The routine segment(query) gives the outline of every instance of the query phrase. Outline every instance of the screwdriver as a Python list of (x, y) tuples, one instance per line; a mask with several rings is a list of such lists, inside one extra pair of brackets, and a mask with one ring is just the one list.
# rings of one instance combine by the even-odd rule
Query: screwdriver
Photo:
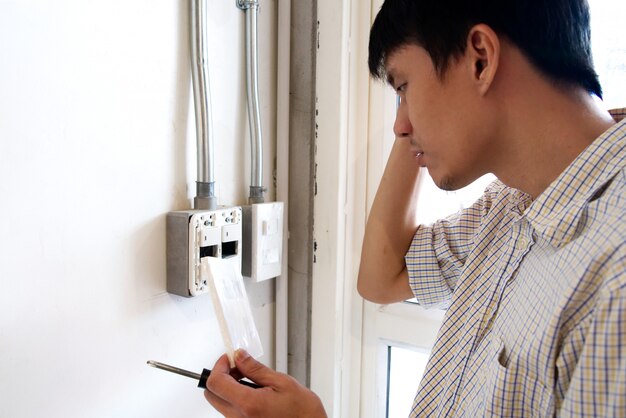
[[(198, 380), (198, 388), (206, 388), (206, 382), (208, 378), (212, 371), (208, 369), (203, 369), (202, 374), (199, 374), (155, 361), (150, 360), (146, 363), (153, 367)], [(261, 386), (249, 381), (241, 379), (237, 383), (253, 388), (261, 388)]]

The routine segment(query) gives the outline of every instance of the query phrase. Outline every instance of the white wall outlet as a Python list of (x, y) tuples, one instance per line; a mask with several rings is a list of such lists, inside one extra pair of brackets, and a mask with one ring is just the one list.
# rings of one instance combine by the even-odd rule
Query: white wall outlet
[(283, 237), (283, 202), (270, 202), (243, 207), (244, 222), (243, 229), (244, 236), (243, 241), (243, 255), (242, 274), (257, 282), (276, 277), (281, 274)]
[(223, 207), (212, 211), (200, 211), (194, 210), (170, 212), (167, 216), (167, 288), (168, 292), (188, 297), (202, 294), (208, 291), (206, 279), (201, 274), (201, 260), (205, 257), (211, 257), (223, 259), (235, 265), (237, 269), (241, 271), (242, 253), (242, 207)]

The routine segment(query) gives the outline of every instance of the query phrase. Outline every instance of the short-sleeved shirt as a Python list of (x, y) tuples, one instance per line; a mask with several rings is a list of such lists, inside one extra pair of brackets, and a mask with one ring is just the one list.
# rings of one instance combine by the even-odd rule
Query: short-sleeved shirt
[[(625, 120), (614, 125), (587, 147), (545, 191), (533, 201), (530, 196), (495, 181), (474, 205), (448, 218), (418, 229), (406, 257), (410, 284), (417, 300), (423, 306), (448, 308), (413, 405), (411, 417), (436, 416), (544, 417), (549, 416), (626, 417), (626, 124)], [(626, 111), (613, 113), (615, 119), (622, 119)]]

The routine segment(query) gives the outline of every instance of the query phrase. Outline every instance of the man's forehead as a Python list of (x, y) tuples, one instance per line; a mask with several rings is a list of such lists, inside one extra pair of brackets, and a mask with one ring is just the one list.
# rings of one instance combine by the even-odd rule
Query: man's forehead
[(399, 62), (403, 56), (407, 53), (411, 46), (416, 47), (418, 46), (414, 44), (403, 44), (393, 49), (385, 56), (384, 63), (385, 77), (388, 83), (392, 85), (397, 73), (400, 69), (399, 68)]

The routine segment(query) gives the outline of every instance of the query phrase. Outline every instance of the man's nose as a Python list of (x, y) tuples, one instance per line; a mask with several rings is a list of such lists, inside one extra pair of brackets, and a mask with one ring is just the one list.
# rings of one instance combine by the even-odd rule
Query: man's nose
[(394, 133), (396, 137), (408, 137), (412, 132), (412, 127), (409, 120), (408, 115), (406, 103), (403, 101), (399, 101), (397, 109), (395, 122), (393, 127)]

